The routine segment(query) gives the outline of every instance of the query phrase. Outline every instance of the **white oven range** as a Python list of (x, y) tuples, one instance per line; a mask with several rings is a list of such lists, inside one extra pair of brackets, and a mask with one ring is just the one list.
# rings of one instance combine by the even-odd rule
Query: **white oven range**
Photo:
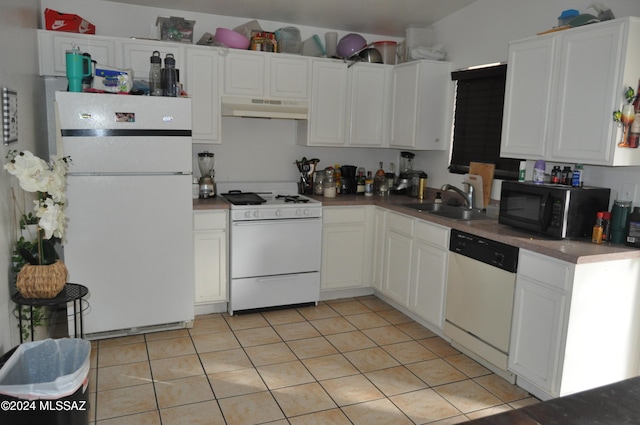
[(230, 315), (237, 311), (305, 303), (317, 303), (319, 299), (321, 258), (322, 203), (298, 194), (298, 182), (217, 182), (218, 193), (230, 203), (230, 297), (228, 309)]

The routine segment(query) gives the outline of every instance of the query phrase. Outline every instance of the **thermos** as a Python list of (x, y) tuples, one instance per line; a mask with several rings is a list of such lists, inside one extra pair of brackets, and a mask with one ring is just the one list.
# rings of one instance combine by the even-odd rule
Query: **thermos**
[(631, 201), (615, 200), (612, 210), (612, 216), (610, 229), (611, 235), (611, 242), (615, 244), (621, 244), (625, 243), (627, 232), (627, 220), (631, 211)]
[(162, 85), (163, 89), (164, 96), (177, 97), (179, 93), (178, 92), (178, 87), (177, 72), (175, 66), (175, 60), (174, 55), (170, 53), (166, 55), (164, 62), (165, 67), (163, 71)]
[(161, 59), (159, 51), (154, 51), (150, 59), (149, 86), (149, 95), (154, 96), (163, 96), (162, 80)]
[(85, 56), (76, 46), (71, 50), (66, 50), (66, 73), (68, 80), (68, 92), (82, 92), (82, 83), (85, 78), (91, 77), (93, 68), (90, 56)]

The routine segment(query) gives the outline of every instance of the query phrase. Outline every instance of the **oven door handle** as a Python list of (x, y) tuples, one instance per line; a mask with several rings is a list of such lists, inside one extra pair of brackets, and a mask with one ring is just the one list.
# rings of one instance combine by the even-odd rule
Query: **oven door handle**
[(264, 277), (257, 278), (258, 283), (259, 282), (279, 281), (288, 280), (295, 280), (299, 279), (299, 274), (293, 274), (291, 275), (280, 275), (276, 276)]
[(258, 220), (242, 221), (232, 222), (232, 226), (243, 226), (241, 227), (250, 226), (255, 226), (274, 225), (278, 224), (282, 225), (291, 224), (307, 224), (311, 221), (321, 221), (322, 219), (318, 217), (312, 217), (308, 218), (300, 217), (302, 218), (290, 219), (278, 219)]

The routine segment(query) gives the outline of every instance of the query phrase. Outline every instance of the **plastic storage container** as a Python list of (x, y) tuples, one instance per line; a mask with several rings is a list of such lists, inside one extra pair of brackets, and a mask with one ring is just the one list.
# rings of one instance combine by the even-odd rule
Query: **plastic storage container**
[(325, 56), (326, 52), (323, 44), (318, 35), (315, 35), (311, 37), (304, 41), (302, 49), (302, 53), (304, 56), (321, 57)]
[(276, 38), (278, 45), (278, 52), (285, 53), (300, 54), (302, 49), (302, 44), (300, 32), (298, 28), (292, 27), (284, 27), (275, 31)]
[(378, 41), (373, 44), (373, 47), (379, 51), (382, 57), (383, 64), (388, 64), (395, 65), (396, 61), (397, 43), (394, 41)]
[(13, 425), (42, 424), (86, 425), (89, 421), (88, 386), (88, 376), (90, 365), (91, 343), (85, 340), (64, 338), (62, 339), (49, 339), (21, 344), (0, 358), (0, 403), (8, 408), (0, 408), (0, 423)]

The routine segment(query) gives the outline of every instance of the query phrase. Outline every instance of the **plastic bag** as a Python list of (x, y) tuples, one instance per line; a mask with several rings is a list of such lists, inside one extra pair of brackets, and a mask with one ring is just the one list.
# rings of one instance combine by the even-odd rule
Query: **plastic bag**
[(611, 9), (602, 3), (597, 2), (590, 5), (587, 9), (592, 9), (596, 11), (597, 15), (597, 19), (601, 21), (611, 20), (616, 19)]
[(91, 345), (89, 341), (71, 338), (49, 339), (21, 344), (0, 370), (0, 393), (24, 400), (51, 399), (57, 399), (71, 395), (82, 386), (86, 387), (88, 383), (88, 374), (90, 366), (90, 357)]

